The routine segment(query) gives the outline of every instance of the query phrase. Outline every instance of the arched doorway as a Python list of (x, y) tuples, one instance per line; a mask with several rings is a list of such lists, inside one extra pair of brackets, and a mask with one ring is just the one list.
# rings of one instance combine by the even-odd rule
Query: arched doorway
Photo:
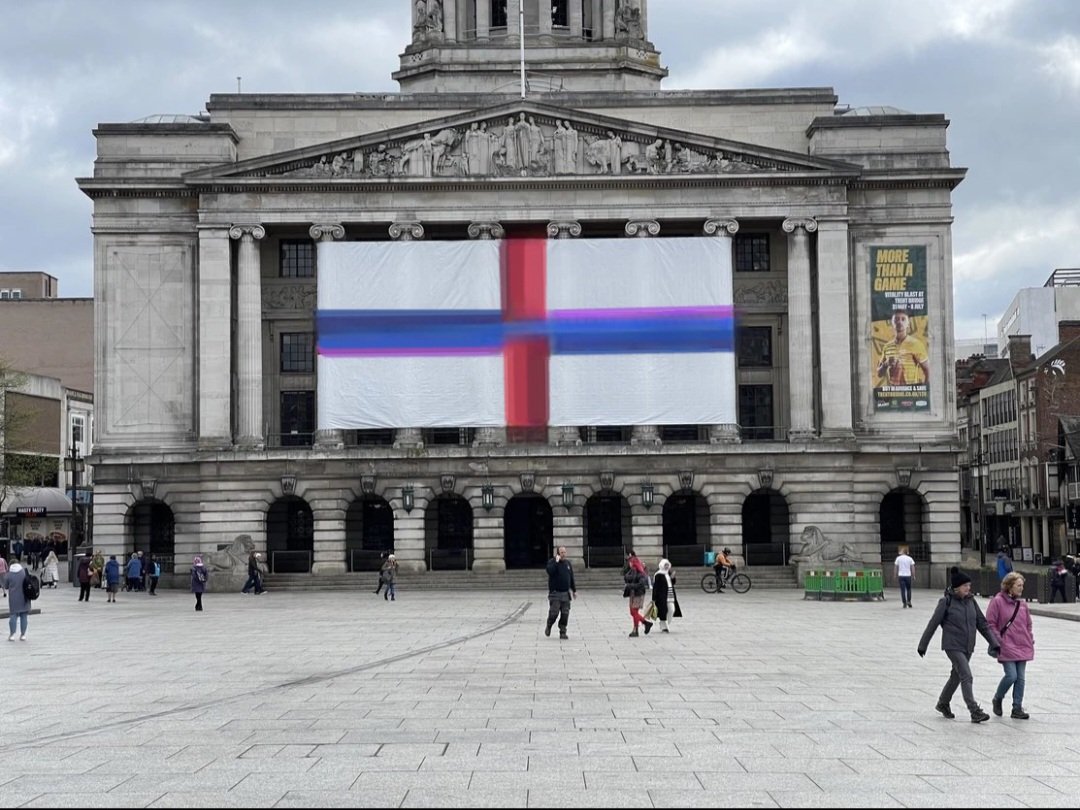
[(470, 570), (473, 560), (473, 509), (466, 499), (457, 494), (441, 494), (428, 504), (425, 514), (425, 545), (429, 570)]
[(689, 490), (684, 490), (673, 494), (665, 500), (662, 517), (664, 556), (671, 561), (673, 565), (702, 565), (709, 536), (709, 510), (707, 501), (702, 495)]
[(609, 493), (592, 495), (586, 503), (584, 512), (585, 560), (586, 567), (621, 567), (625, 562), (625, 546), (631, 542), (631, 510), (628, 502), (622, 495)]
[[(160, 565), (163, 573), (170, 573), (174, 571), (175, 561), (175, 521), (173, 512), (167, 504), (158, 500), (142, 500), (131, 507), (127, 515), (128, 532), (132, 550), (141, 551), (146, 555), (152, 555)], [(121, 559), (121, 567), (125, 563)]]
[(504, 514), (504, 554), (507, 568), (543, 568), (553, 552), (553, 517), (552, 508), (545, 498), (535, 493), (523, 493), (512, 498), (507, 505)]
[(786, 565), (789, 558), (790, 524), (789, 509), (785, 499), (777, 490), (760, 489), (746, 497), (742, 509), (742, 539), (747, 565), (769, 565), (773, 566)]
[(899, 488), (891, 491), (883, 497), (879, 510), (880, 539), (882, 563), (888, 568), (898, 555), (899, 547), (905, 545), (909, 546), (909, 554), (916, 561), (926, 562), (930, 561), (929, 546), (924, 535), (925, 509), (922, 496), (916, 491), (906, 488)]
[(311, 571), (313, 559), (313, 516), (309, 505), (301, 498), (294, 496), (285, 496), (272, 503), (267, 513), (267, 546), (270, 571), (274, 573), (306, 573)]
[(382, 564), (382, 553), (392, 552), (394, 547), (394, 526), (393, 511), (388, 502), (380, 496), (367, 495), (353, 501), (347, 510), (345, 524), (346, 560), (349, 571), (368, 571), (379, 570)]

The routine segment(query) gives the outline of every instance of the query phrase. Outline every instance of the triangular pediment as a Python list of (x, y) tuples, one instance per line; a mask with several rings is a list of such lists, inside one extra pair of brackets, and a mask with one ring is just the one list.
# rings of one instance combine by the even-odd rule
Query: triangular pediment
[(606, 176), (660, 176), (780, 173), (821, 173), (857, 175), (860, 168), (852, 164), (525, 100), (505, 104), (191, 172), (184, 179), (195, 184), (245, 180), (271, 182), (275, 180), (337, 182), (409, 179), (469, 180), (497, 178), (572, 178)]

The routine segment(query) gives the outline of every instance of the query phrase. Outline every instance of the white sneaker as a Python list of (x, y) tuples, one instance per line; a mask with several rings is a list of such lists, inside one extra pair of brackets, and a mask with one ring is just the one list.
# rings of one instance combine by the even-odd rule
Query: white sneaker
[(26, 635), (21, 635), (19, 640), (22, 641), (26, 641)]
[(14, 642), (16, 638), (16, 636), (13, 632), (9, 637), (9, 642)]

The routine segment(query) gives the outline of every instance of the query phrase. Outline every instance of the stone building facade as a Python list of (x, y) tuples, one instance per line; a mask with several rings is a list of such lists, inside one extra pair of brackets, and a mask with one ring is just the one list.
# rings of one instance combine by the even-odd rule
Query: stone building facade
[[(555, 542), (589, 566), (621, 563), (623, 547), (695, 563), (704, 549), (731, 547), (752, 565), (783, 564), (809, 527), (875, 561), (906, 540), (937, 564), (959, 559), (959, 532), (952, 304), (951, 193), (965, 172), (950, 166), (944, 116), (875, 108), (839, 113), (832, 88), (663, 92), (660, 55), (649, 40), (645, 0), (420, 0), (412, 5), (413, 38), (401, 56), (399, 94), (212, 95), (205, 116), (98, 126), (95, 172), (78, 183), (94, 203), (96, 330), (96, 543), (116, 552), (139, 547), (185, 559), (249, 535), (276, 568), (328, 573), (366, 567), (379, 549), (392, 545), (403, 567), (469, 567), (480, 572), (541, 565)], [(515, 435), (496, 429), (325, 431), (314, 422), (317, 383), (313, 355), (318, 241), (499, 239), (542, 230), (552, 239), (731, 238), (737, 313), (739, 425), (552, 426), (543, 434)], [(872, 325), (872, 251), (900, 247), (925, 255), (926, 395), (913, 410), (887, 409), (876, 399), (874, 373), (886, 342)], [(524, 2), (524, 44), (519, 37), (519, 2)]]

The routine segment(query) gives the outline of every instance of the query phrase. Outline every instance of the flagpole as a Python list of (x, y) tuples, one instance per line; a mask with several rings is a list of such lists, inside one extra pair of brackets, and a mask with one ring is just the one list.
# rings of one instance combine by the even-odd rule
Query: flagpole
[(526, 94), (525, 52), (524, 3), (519, 1), (519, 26), (520, 70), (520, 97), (525, 100)]

